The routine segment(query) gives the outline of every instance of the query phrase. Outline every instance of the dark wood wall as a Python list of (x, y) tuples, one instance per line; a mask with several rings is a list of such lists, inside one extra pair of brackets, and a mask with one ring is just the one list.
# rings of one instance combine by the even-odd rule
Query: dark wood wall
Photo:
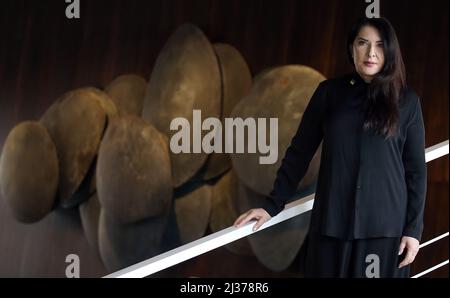
[[(239, 49), (255, 74), (268, 67), (286, 64), (303, 64), (315, 68), (327, 77), (338, 76), (353, 69), (346, 59), (345, 42), (347, 32), (356, 18), (364, 14), (366, 4), (364, 0), (160, 0), (94, 0), (81, 0), (81, 20), (68, 20), (65, 16), (66, 3), (62, 0), (37, 1), (7, 0), (2, 2), (0, 13), (0, 147), (13, 126), (24, 120), (38, 119), (53, 101), (65, 91), (86, 85), (102, 87), (122, 73), (136, 73), (148, 78), (158, 53), (171, 33), (184, 22), (191, 22), (199, 26), (212, 42), (227, 42)], [(430, 146), (448, 139), (448, 62), (448, 1), (399, 0), (393, 1), (381, 0), (381, 14), (389, 19), (397, 31), (407, 69), (409, 85), (421, 96), (426, 127), (426, 145)], [(106, 272), (96, 256), (88, 247), (82, 233), (77, 215), (69, 212), (55, 213), (35, 225), (21, 225), (13, 219), (2, 198), (0, 198), (0, 276), (64, 276), (65, 255), (76, 252), (81, 258), (81, 272), (83, 276), (100, 276)], [(276, 275), (258, 265), (254, 258), (236, 257), (220, 249), (173, 268), (171, 274), (193, 276), (290, 276), (292, 270)], [(448, 189), (449, 173), (448, 156), (432, 162), (428, 166), (428, 194), (426, 207), (424, 241), (448, 231)], [(422, 250), (413, 266), (413, 272), (419, 272), (448, 258), (448, 237)], [(429, 275), (430, 276), (448, 276), (448, 265)]]

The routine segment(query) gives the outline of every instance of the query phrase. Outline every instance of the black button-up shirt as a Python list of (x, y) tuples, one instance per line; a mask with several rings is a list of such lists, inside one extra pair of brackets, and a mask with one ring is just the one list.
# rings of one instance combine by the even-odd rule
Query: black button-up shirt
[(363, 126), (365, 111), (367, 107), (367, 89), (369, 85), (355, 72), (335, 79), (325, 80), (318, 86), (305, 111), (297, 131), (286, 152), (276, 176), (273, 188), (263, 207), (272, 217), (282, 211), (287, 201), (293, 198), (299, 183), (304, 176), (315, 152), (322, 141), (322, 155), (310, 228), (322, 234), (344, 239), (362, 239), (376, 237), (394, 237), (409, 236), (420, 240), (423, 228), (423, 218), (426, 188), (425, 135), (420, 100), (416, 93), (409, 88), (405, 90), (399, 103), (399, 122), (396, 135), (387, 139), (374, 133), (374, 129), (364, 130)]

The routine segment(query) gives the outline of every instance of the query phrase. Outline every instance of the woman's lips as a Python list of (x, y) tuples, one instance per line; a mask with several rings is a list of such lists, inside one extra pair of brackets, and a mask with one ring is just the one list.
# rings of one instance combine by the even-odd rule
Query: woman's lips
[(368, 67), (371, 67), (376, 65), (376, 63), (372, 62), (364, 62), (364, 65)]

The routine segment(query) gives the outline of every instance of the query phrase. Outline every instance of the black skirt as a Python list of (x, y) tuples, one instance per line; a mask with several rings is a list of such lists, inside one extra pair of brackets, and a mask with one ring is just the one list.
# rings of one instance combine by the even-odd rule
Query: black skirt
[(374, 277), (387, 278), (408, 278), (410, 275), (410, 265), (398, 269), (398, 264), (403, 260), (406, 253), (406, 248), (401, 256), (398, 252), (401, 238), (395, 237), (344, 240), (328, 236), (321, 235), (310, 231), (303, 244), (300, 253), (300, 269), (305, 278), (370, 278)]

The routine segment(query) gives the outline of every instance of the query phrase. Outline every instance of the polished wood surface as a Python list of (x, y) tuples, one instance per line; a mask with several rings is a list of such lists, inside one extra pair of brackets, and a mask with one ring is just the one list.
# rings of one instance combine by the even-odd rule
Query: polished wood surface
[[(353, 70), (347, 60), (345, 49), (346, 34), (352, 24), (365, 10), (366, 1), (356, 0), (343, 1), (311, 0), (141, 0), (127, 1), (111, 0), (81, 1), (81, 18), (69, 20), (65, 16), (66, 2), (61, 0), (36, 1), (28, 0), (3, 0), (0, 12), (0, 147), (13, 126), (24, 120), (38, 119), (56, 98), (66, 91), (88, 85), (102, 88), (118, 76), (125, 73), (134, 73), (149, 78), (156, 57), (171, 33), (184, 22), (191, 22), (199, 26), (212, 42), (224, 42), (235, 46), (248, 62), (252, 73), (256, 74), (269, 67), (287, 64), (302, 64), (315, 68), (327, 77), (334, 77)], [(409, 85), (421, 96), (426, 129), (426, 143), (427, 147), (448, 139), (449, 130), (448, 63), (448, 1), (397, 0), (393, 1), (381, 1), (381, 13), (391, 21), (397, 32), (406, 64)], [(75, 253), (80, 256), (81, 276), (100, 276), (107, 273), (94, 252), (90, 250), (82, 233), (78, 215), (74, 213), (53, 213), (38, 224), (22, 225), (13, 219), (4, 199), (0, 197), (0, 276), (64, 276), (66, 254)], [(262, 267), (254, 258), (236, 257), (221, 248), (172, 268), (173, 275), (194, 276), (296, 276), (295, 266), (286, 272), (275, 274)], [(424, 241), (448, 231), (448, 189), (449, 173), (448, 156), (432, 162), (428, 166), (428, 194), (426, 207)], [(413, 268), (413, 274), (448, 259), (448, 237), (420, 251)], [(427, 276), (448, 276), (448, 265)]]

